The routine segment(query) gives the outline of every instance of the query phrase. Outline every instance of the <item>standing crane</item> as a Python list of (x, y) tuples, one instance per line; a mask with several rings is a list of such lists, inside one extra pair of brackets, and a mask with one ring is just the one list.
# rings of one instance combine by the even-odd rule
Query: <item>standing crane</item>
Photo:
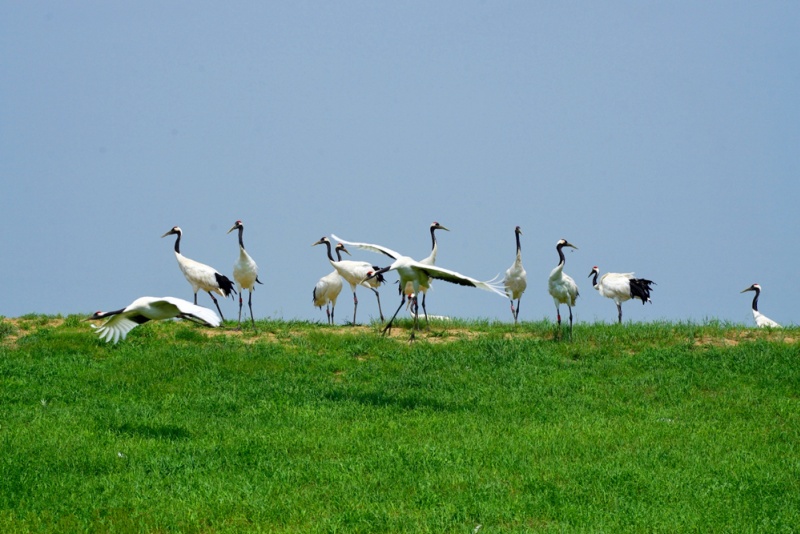
[[(342, 277), (335, 268), (331, 273), (321, 278), (316, 284), (312, 293), (312, 301), (314, 306), (320, 308), (326, 305), (326, 312), (329, 325), (334, 325), (334, 314), (336, 302), (343, 286), (342, 281)], [(344, 244), (338, 243), (336, 247), (337, 258), (340, 263), (342, 261), (341, 252), (344, 248)]]
[(220, 318), (211, 310), (198, 306), (180, 298), (168, 297), (159, 298), (146, 296), (137, 299), (123, 309), (107, 312), (98, 311), (86, 320), (95, 320), (109, 317), (111, 318), (99, 327), (92, 326), (102, 340), (115, 343), (124, 339), (132, 329), (151, 320), (159, 320), (173, 318), (180, 318), (190, 320), (206, 326), (215, 327), (220, 326)]
[(548, 290), (554, 301), (557, 311), (557, 318), (559, 329), (561, 324), (560, 308), (560, 304), (566, 304), (569, 310), (570, 328), (570, 338), (572, 334), (573, 318), (571, 308), (575, 305), (579, 292), (577, 285), (571, 277), (563, 272), (565, 261), (565, 257), (562, 249), (565, 247), (570, 247), (577, 250), (577, 248), (564, 239), (560, 239), (557, 243), (556, 247), (559, 257), (559, 264), (550, 272), (548, 283)]
[[(396, 270), (400, 278), (400, 287), (404, 289), (411, 283), (414, 297), (417, 297), (421, 287), (429, 288), (431, 279), (439, 279), (452, 283), (482, 289), (493, 292), (505, 298), (505, 293), (491, 281), (482, 282), (453, 271), (432, 265), (425, 265), (386, 247), (374, 244), (350, 242), (333, 235), (334, 239), (343, 243), (374, 252), (381, 253), (396, 260), (389, 266), (370, 273), (368, 279), (380, 276), (386, 272)], [(384, 335), (390, 329), (394, 319), (405, 302), (407, 291), (403, 290), (401, 294), (401, 302), (394, 314), (383, 330)], [(418, 327), (418, 315), (415, 313), (411, 341), (415, 336), (415, 331)]]
[[(515, 230), (516, 246), (516, 257), (514, 262), (510, 268), (506, 271), (503, 283), (505, 288), (506, 294), (511, 302), (511, 312), (516, 324), (518, 321), (518, 317), (521, 297), (527, 286), (527, 277), (526, 272), (522, 264), (520, 239), (521, 231), (520, 226), (516, 226)], [(518, 302), (515, 310), (514, 302), (515, 298)]]
[[(314, 246), (321, 244), (326, 244), (328, 258), (331, 264), (336, 270), (350, 285), (353, 293), (354, 306), (353, 327), (356, 323), (356, 316), (358, 301), (356, 294), (356, 287), (362, 285), (372, 290), (376, 296), (378, 303), (380, 319), (384, 320), (381, 308), (379, 294), (377, 289), (385, 280), (382, 276), (368, 281), (366, 279), (369, 274), (379, 268), (366, 262), (348, 260), (334, 261), (332, 254), (330, 240), (324, 236), (319, 240), (311, 245)], [(340, 251), (350, 254), (343, 245)]]
[(180, 268), (185, 277), (192, 287), (194, 295), (194, 304), (197, 305), (197, 292), (202, 289), (208, 293), (216, 306), (222, 320), (224, 321), (224, 317), (219, 306), (218, 302), (212, 293), (216, 293), (224, 297), (232, 296), (236, 293), (233, 282), (228, 278), (209, 266), (185, 257), (180, 253), (180, 243), (182, 235), (182, 231), (180, 227), (176, 226), (160, 237), (165, 237), (169, 235), (177, 235), (174, 247), (174, 251)]
[(749, 291), (754, 291), (755, 295), (752, 302), (752, 311), (757, 326), (759, 327), (782, 328), (779, 324), (759, 312), (757, 308), (759, 296), (761, 291), (761, 286), (756, 283), (741, 291), (741, 293)]
[(634, 273), (605, 273), (598, 282), (599, 268), (594, 266), (588, 277), (594, 277), (592, 283), (594, 288), (598, 291), (601, 296), (612, 299), (616, 304), (618, 311), (618, 322), (622, 324), (622, 312), (621, 303), (634, 298), (640, 299), (642, 303), (651, 302), (650, 296), (651, 284), (656, 284), (653, 281), (641, 278), (634, 278)]
[(245, 249), (243, 242), (243, 232), (244, 228), (241, 220), (237, 220), (232, 227), (228, 230), (228, 234), (238, 229), (239, 251), (239, 255), (238, 259), (234, 265), (233, 276), (238, 288), (239, 296), (239, 329), (241, 329), (241, 317), (243, 302), (243, 289), (247, 289), (249, 292), (248, 304), (250, 311), (253, 327), (255, 330), (255, 325), (252, 308), (252, 294), (255, 289), (255, 283), (262, 284), (258, 277), (258, 267), (256, 263)]
[[(438, 245), (435, 233), (436, 230), (442, 230), (449, 231), (449, 229), (434, 221), (430, 226), (430, 231), (432, 243), (432, 247), (430, 255), (419, 262), (426, 265), (434, 265), (438, 251)], [(426, 296), (428, 287), (419, 287), (423, 295), (422, 300), (422, 305), (426, 320), (426, 324), (428, 324), (428, 316), (426, 308)], [(416, 297), (410, 297), (409, 301), (412, 305), (415, 316), (418, 312)], [(405, 288), (406, 294), (410, 294), (413, 293), (413, 284), (409, 283)]]

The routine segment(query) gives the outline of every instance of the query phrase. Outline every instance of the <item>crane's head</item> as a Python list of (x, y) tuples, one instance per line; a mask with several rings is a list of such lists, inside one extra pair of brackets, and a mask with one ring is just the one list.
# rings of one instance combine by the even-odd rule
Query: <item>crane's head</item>
[(227, 233), (231, 233), (233, 231), (237, 229), (243, 229), (243, 225), (241, 220), (237, 220), (234, 224), (228, 231)]
[(330, 242), (330, 240), (325, 236), (324, 235), (321, 239), (311, 245), (312, 246), (314, 246), (322, 244), (329, 244)]
[(173, 228), (161, 236), (162, 238), (167, 236), (170, 235), (182, 235), (182, 231), (180, 227), (176, 226), (173, 227)]
[(760, 292), (761, 288), (760, 284), (754, 283), (749, 287), (741, 291), (740, 293), (743, 293), (749, 291), (755, 291)]
[(85, 321), (102, 319), (106, 317), (109, 313), (101, 311), (96, 311), (93, 315), (83, 320), (85, 320)]
[(343, 243), (338, 243), (335, 248), (337, 252), (338, 251), (343, 252), (349, 254), (347, 255), (351, 255), (351, 254), (345, 247)]
[(594, 266), (588, 276), (588, 277), (592, 277), (594, 275), (599, 274), (599, 270), (598, 266)]
[(516, 226), (515, 229), (515, 233), (518, 234), (522, 235), (524, 233), (521, 230), (520, 226)]
[(577, 250), (579, 248), (570, 243), (565, 239), (560, 239), (557, 243), (556, 248), (559, 249), (565, 247), (569, 247)]
[(430, 226), (431, 231), (438, 230), (442, 230), (449, 231), (449, 229), (445, 227), (436, 221), (434, 221)]

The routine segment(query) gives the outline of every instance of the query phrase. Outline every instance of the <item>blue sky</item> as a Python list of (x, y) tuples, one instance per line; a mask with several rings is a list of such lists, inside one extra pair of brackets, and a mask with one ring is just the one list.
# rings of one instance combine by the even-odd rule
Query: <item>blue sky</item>
[[(184, 230), (183, 253), (230, 276), (238, 251), (235, 234), (224, 234), (238, 218), (244, 221), (246, 247), (259, 264), (263, 283), (252, 298), (256, 316), (325, 321), (325, 314), (310, 305), (315, 281), (332, 270), (321, 247), (309, 246), (324, 235), (382, 244), (419, 259), (429, 253), (428, 225), (435, 219), (452, 230), (440, 233), (439, 265), (485, 280), (505, 271), (514, 259), (514, 226), (522, 226), (523, 261), (530, 278), (519, 319), (535, 320), (556, 315), (545, 281), (558, 260), (554, 245), (562, 236), (580, 248), (567, 256), (566, 269), (582, 289), (575, 313), (577, 321), (615, 320), (615, 304), (595, 294), (587, 277), (593, 265), (605, 271), (633, 272), (656, 281), (652, 305), (624, 304), (626, 321), (719, 319), (752, 325), (749, 295), (738, 292), (756, 281), (763, 286), (760, 310), (782, 324), (800, 323), (796, 270), (800, 237), (800, 4), (793, 2), (254, 2), (221, 4), (209, 2), (0, 2), (0, 170), (3, 198), (0, 272), (7, 283), (0, 315), (88, 313), (122, 307), (140, 295), (192, 297), (172, 254), (173, 239), (159, 237), (176, 224)], [(507, 301), (489, 293), (438, 282), (428, 296), (428, 311), (441, 315), (512, 320)], [(378, 315), (372, 293), (359, 289), (359, 320)], [(336, 311), (340, 321), (352, 315), (352, 299), (345, 288)], [(382, 289), (385, 312), (398, 304), (394, 285)], [(384, 257), (353, 249), (353, 258), (388, 265)], [(236, 316), (236, 303), (221, 304), (227, 319)], [(207, 295), (199, 295), (199, 304), (213, 306)]]

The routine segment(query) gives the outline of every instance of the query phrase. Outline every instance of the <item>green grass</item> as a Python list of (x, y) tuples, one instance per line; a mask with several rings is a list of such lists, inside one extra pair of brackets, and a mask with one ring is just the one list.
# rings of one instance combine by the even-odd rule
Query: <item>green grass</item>
[(258, 332), (210, 331), (181, 321), (143, 325), (115, 347), (98, 341), (80, 317), (25, 316), (14, 321), (0, 318), (0, 532), (133, 531), (227, 532), (471, 532), (481, 524), (480, 533), (547, 531), (794, 531), (800, 523), (800, 373), (797, 329), (758, 331), (720, 323), (577, 325), (572, 341), (554, 341), (554, 325), (545, 321), (514, 325), (484, 321), (437, 324), (409, 345), (406, 320), (390, 339), (379, 336), (379, 327), (332, 327), (300, 322), (258, 321)]

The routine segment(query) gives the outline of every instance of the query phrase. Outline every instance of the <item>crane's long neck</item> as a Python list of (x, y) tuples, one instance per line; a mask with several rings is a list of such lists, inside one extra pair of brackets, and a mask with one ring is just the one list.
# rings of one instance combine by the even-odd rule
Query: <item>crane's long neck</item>
[(760, 294), (760, 289), (756, 288), (755, 289), (755, 295), (752, 302), (752, 307), (753, 311), (758, 311), (757, 304)]
[(332, 264), (336, 262), (332, 256), (331, 245), (329, 241), (325, 241), (325, 244), (327, 248), (327, 253), (329, 260)]
[[(341, 250), (342, 249), (337, 248), (336, 251), (338, 261), (340, 262), (342, 261)], [(328, 245), (329, 247), (331, 246), (329, 245)]]
[(521, 261), (521, 249), (520, 236), (519, 232), (515, 232), (516, 244), (516, 251), (517, 261)]
[(238, 238), (240, 247), (243, 251), (245, 248), (243, 242), (243, 226), (239, 226), (238, 231)]
[(182, 235), (180, 232), (178, 232), (174, 247), (174, 250), (176, 254), (181, 254), (180, 251), (180, 243)]
[(592, 285), (595, 286), (597, 285), (598, 271), (594, 271), (593, 274), (593, 278)]
[(562, 249), (564, 245), (561, 244), (557, 245), (557, 251), (559, 255), (559, 263), (557, 267), (563, 268), (563, 267), (565, 263), (565, 256)]

